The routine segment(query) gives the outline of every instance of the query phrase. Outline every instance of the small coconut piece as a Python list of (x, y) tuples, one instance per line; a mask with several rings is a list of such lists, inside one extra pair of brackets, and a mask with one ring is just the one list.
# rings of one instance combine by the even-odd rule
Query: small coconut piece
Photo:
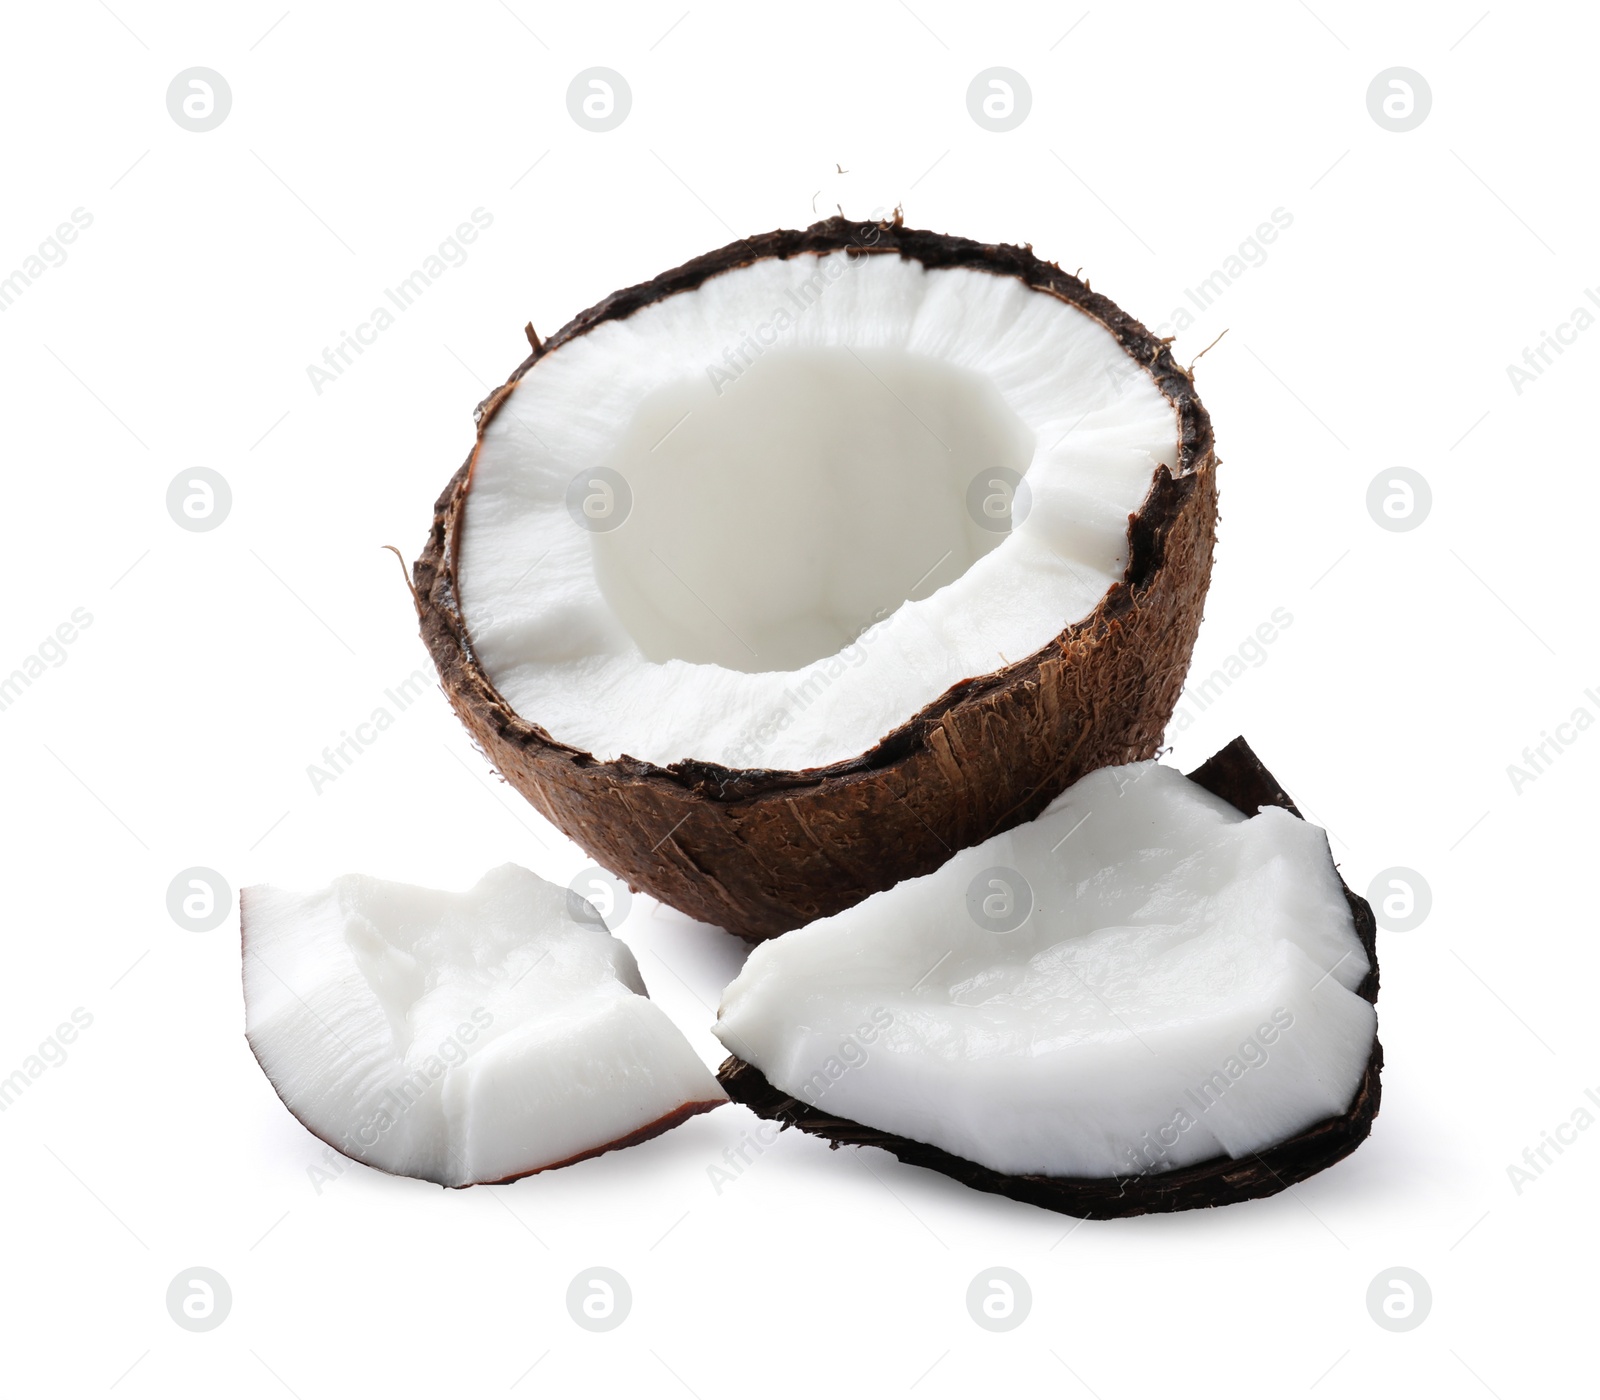
[(503, 776), (600, 864), (689, 915), (758, 940), (833, 913), (1033, 816), (1084, 772), (1153, 755), (1178, 697), (1209, 583), (1216, 512), (1213, 434), (1190, 377), (1160, 340), (1088, 285), (1026, 249), (841, 218), (739, 241), (602, 301), (543, 342), (479, 408), (477, 444), (437, 503), (431, 538), (413, 573), (422, 630), (452, 705)]
[(765, 1117), (844, 1144), (876, 1146), (976, 1187), (1081, 1217), (1104, 1218), (1214, 1205), (1273, 1194), (1343, 1158), (1367, 1136), (1380, 1101), (1375, 927), (1370, 908), (1338, 879), (1324, 833), (1303, 820), (1242, 739), (1235, 741), (1190, 776), (1149, 762), (1100, 771), (1076, 783), (1034, 821), (849, 910), (758, 947), (724, 997), (715, 1031), (733, 1053), (719, 1074), (731, 1096)]
[(254, 1055), (286, 1106), (310, 1131), (347, 1156), (383, 1170), (452, 1187), (507, 1181), (645, 1140), (725, 1101), (727, 1097), (665, 1013), (649, 999), (632, 953), (582, 900), (510, 863), (490, 872), (464, 894), (432, 890), (351, 874), (310, 895), (257, 885), (240, 892), (247, 1036)]

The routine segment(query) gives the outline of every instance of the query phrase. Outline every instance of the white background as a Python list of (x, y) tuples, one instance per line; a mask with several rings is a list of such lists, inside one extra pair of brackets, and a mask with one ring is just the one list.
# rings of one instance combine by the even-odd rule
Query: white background
[[(0, 1387), (13, 1394), (316, 1397), (379, 1393), (801, 1393), (1152, 1395), (1545, 1395), (1584, 1359), (1600, 1132), (1585, 1133), (1518, 1195), (1505, 1170), (1600, 1085), (1593, 1015), (1593, 729), (1518, 794), (1505, 769), (1600, 686), (1591, 592), (1594, 329), (1518, 395), (1505, 370), (1595, 286), (1592, 65), (1598, 25), (1574, 6), (1340, 4), (973, 6), (938, 0), (835, 6), (672, 5), (211, 6), (76, 0), (9, 10), (2, 276), (81, 206), (93, 225), (0, 316), (7, 520), (0, 672), (8, 673), (79, 606), (94, 622), (1, 718), (8, 968), (0, 984), (0, 1077), (81, 1006), (94, 1025), (0, 1117), (6, 1211)], [(426, 660), (390, 543), (415, 557), (436, 495), (471, 444), (471, 407), (525, 355), (524, 321), (547, 333), (605, 294), (742, 234), (903, 203), (911, 224), (1035, 246), (1155, 326), (1277, 207), (1293, 225), (1175, 344), (1185, 362), (1228, 329), (1197, 371), (1222, 455), (1222, 538), (1195, 667), (1209, 673), (1279, 606), (1293, 625), (1174, 741), (1186, 768), (1241, 732), (1321, 823), (1355, 889), (1391, 865), (1423, 873), (1434, 905), (1418, 930), (1381, 936), (1384, 1102), (1373, 1138), (1344, 1164), (1277, 1198), (1216, 1211), (1084, 1225), (790, 1132), (718, 1195), (707, 1171), (755, 1120), (730, 1106), (641, 1147), (507, 1187), (451, 1192), (357, 1167), (313, 1183), (323, 1153), (277, 1101), (243, 1040), (236, 919), (197, 935), (167, 917), (165, 888), (188, 865), (308, 888), (348, 869), (460, 888), (506, 859), (564, 881), (586, 861), (486, 768), (433, 688), (334, 784), (314, 794), (305, 767)], [(715, 1063), (708, 1022), (741, 945), (640, 898), (623, 928), (654, 994)], [(318, 395), (305, 370), (478, 206), (493, 226), (354, 366)], [(632, 1282), (633, 1315), (609, 1335), (579, 1331), (563, 1306), (569, 1279), (600, 1264)], [(1030, 1280), (1033, 1315), (1009, 1334), (980, 1331), (963, 1306), (974, 1273), (1003, 1264)], [(599, 64), (627, 77), (634, 110), (612, 133), (580, 130), (564, 103), (571, 76)], [(213, 533), (180, 531), (164, 508), (169, 480), (199, 465), (229, 480), (233, 512)], [(1392, 1265), (1421, 1271), (1435, 1300), (1421, 1328), (1393, 1335), (1367, 1316), (1367, 1284)], [(994, 135), (968, 117), (967, 83), (992, 64), (1024, 74), (1034, 107), (1016, 131)], [(226, 76), (234, 108), (213, 132), (181, 130), (164, 106), (172, 76), (200, 64)], [(1396, 64), (1426, 76), (1434, 109), (1416, 131), (1386, 132), (1367, 113), (1368, 82)], [(1386, 532), (1366, 512), (1367, 483), (1400, 464), (1432, 484), (1432, 514), (1413, 532)], [(167, 1282), (197, 1264), (230, 1281), (232, 1315), (202, 1336), (168, 1319)]]

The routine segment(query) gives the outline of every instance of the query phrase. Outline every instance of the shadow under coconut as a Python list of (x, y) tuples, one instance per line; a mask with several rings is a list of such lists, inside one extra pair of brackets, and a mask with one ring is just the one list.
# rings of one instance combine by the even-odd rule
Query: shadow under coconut
[[(624, 939), (637, 956), (650, 955), (715, 1012), (722, 990), (738, 976), (755, 945), (715, 925), (705, 923), (641, 894), (634, 897), (648, 911), (631, 917), (616, 934)], [(653, 997), (658, 991), (646, 980)]]
[[(1301, 1221), (1316, 1235), (1325, 1235), (1330, 1245), (1345, 1243), (1346, 1225), (1353, 1211), (1371, 1211), (1382, 1183), (1377, 1173), (1357, 1173), (1351, 1160), (1274, 1195), (1234, 1202), (1228, 1206), (1148, 1213), (1112, 1219), (1042, 1212), (1036, 1205), (999, 1194), (977, 1192), (943, 1173), (903, 1162), (886, 1149), (862, 1146), (839, 1148), (838, 1157), (851, 1156), (862, 1170), (843, 1173), (846, 1181), (854, 1179), (865, 1203), (881, 1190), (895, 1199), (909, 1220), (939, 1239), (954, 1233), (998, 1229), (1019, 1230), (1045, 1253), (1066, 1245), (1081, 1230), (1156, 1233), (1167, 1239), (1208, 1239), (1219, 1227), (1236, 1236), (1243, 1220), (1277, 1232), (1284, 1222)], [(789, 1171), (839, 1180), (841, 1169), (819, 1153), (785, 1153), (784, 1166)], [(806, 1139), (809, 1135), (785, 1132), (781, 1140)], [(813, 1139), (824, 1152), (830, 1151), (824, 1141)], [(766, 1149), (770, 1155), (782, 1142)]]

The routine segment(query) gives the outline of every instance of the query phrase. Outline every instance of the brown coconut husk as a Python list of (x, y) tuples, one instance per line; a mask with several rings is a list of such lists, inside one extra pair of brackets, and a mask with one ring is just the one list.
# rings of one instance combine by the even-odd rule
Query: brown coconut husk
[(1213, 436), (1189, 373), (1174, 361), (1166, 344), (1088, 285), (1022, 247), (984, 244), (886, 222), (863, 224), (832, 217), (804, 231), (781, 230), (736, 242), (645, 283), (614, 293), (543, 342), (478, 409), (479, 438), (521, 377), (543, 358), (602, 323), (761, 259), (853, 249), (856, 256), (901, 256), (931, 268), (966, 267), (1017, 279), (1100, 320), (1173, 405), (1179, 427), (1177, 470), (1158, 469), (1143, 504), (1129, 518), (1129, 566), (1095, 608), (1029, 657), (958, 683), (853, 759), (810, 770), (735, 769), (696, 760), (662, 766), (625, 756), (607, 762), (556, 738), (508, 704), (480, 665), (460, 606), (456, 571), (477, 446), (440, 496), (427, 545), (413, 572), (421, 629), (451, 703), (482, 750), (507, 781), (599, 864), (681, 912), (755, 940), (775, 936), (942, 864), (952, 853), (1035, 816), (1063, 789), (1094, 768), (1153, 757), (1180, 693), (1209, 585), (1217, 510)]

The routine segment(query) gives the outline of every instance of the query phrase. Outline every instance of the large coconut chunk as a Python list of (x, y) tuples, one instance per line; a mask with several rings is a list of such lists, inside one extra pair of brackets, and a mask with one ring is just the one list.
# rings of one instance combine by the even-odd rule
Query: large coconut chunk
[(648, 997), (631, 951), (581, 905), (582, 922), (571, 916), (566, 891), (513, 864), (491, 871), (466, 893), (442, 892), (351, 874), (310, 895), (257, 885), (241, 892), (247, 1035), (257, 1059), (288, 1108), (307, 1128), (346, 1155), (387, 1171), (453, 1186), (507, 1180), (639, 1141), (724, 1101), (726, 1096), (666, 1015)]
[[(994, 1176), (1111, 1179), (1174, 1173), (1218, 1158), (1246, 1160), (1348, 1113), (1376, 1059), (1371, 964), (1322, 831), (1276, 805), (1249, 816), (1177, 772), (1149, 761), (1095, 772), (1058, 796), (1038, 819), (954, 856), (941, 868), (756, 948), (724, 998), (715, 1032), (731, 1052), (790, 1100), (802, 1127), (839, 1119), (973, 1163)], [(725, 1082), (744, 1068), (730, 1060)]]

